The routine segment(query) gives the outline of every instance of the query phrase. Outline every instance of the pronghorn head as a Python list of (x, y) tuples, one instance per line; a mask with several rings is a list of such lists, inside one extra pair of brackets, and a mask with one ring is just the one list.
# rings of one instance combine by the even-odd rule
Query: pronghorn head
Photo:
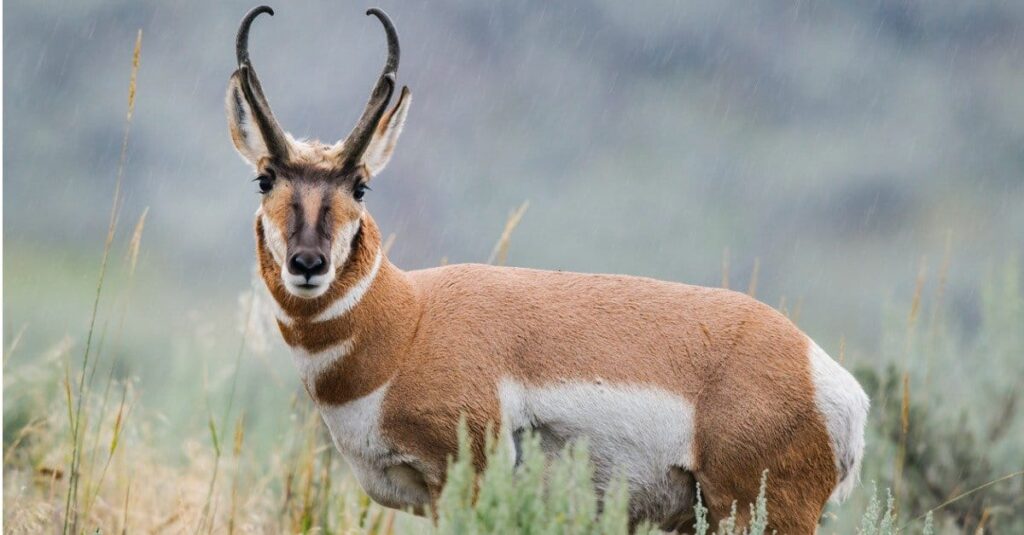
[(226, 100), (228, 122), (233, 143), (241, 156), (253, 166), (262, 200), (257, 214), (265, 235), (265, 242), (280, 270), (285, 288), (293, 295), (302, 298), (315, 298), (327, 291), (339, 270), (344, 267), (360, 229), (364, 208), (362, 200), (370, 179), (384, 168), (389, 160), (404, 123), (411, 100), (409, 89), (404, 86), (395, 106), (387, 110), (394, 88), (400, 53), (396, 30), (386, 13), (376, 8), (366, 11), (381, 20), (387, 36), (388, 57), (362, 116), (347, 137), (331, 146), (317, 141), (297, 140), (281, 128), (272, 113), (248, 54), (248, 35), (252, 21), (262, 13), (274, 14), (272, 8), (261, 6), (250, 11), (242, 20), (236, 39), (237, 69), (230, 78)]

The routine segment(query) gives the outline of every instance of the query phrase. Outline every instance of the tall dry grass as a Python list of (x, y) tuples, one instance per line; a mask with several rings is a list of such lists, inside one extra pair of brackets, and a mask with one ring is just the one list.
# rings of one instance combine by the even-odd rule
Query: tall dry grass
[[(65, 395), (68, 406), (72, 448), (67, 474), (69, 482), (66, 494), (63, 533), (78, 532), (77, 523), (79, 512), (79, 487), (84, 433), (84, 425), (82, 409), (88, 394), (87, 388), (91, 385), (91, 381), (87, 382), (86, 377), (93, 378), (89, 370), (93, 338), (95, 333), (97, 314), (107, 272), (107, 266), (116, 231), (122, 201), (121, 193), (132, 121), (134, 115), (137, 78), (141, 56), (142, 34), (141, 28), (137, 34), (132, 58), (124, 130), (106, 238), (104, 244), (98, 279), (79, 377), (77, 392), (73, 392), (70, 366), (66, 367), (65, 384)], [(112, 454), (117, 445), (120, 425), (117, 425), (112, 442)], [(94, 371), (97, 363), (92, 362)]]

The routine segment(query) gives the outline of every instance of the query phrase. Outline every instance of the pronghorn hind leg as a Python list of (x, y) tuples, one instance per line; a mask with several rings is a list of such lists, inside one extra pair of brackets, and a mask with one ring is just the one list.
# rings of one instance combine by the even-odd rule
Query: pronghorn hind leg
[[(801, 474), (798, 470), (786, 473), (779, 468), (779, 477), (768, 476), (767, 492), (768, 504), (768, 532), (774, 531), (780, 534), (800, 535), (816, 533), (820, 518), (832, 489), (832, 483), (822, 483), (822, 479), (810, 473)], [(828, 476), (835, 476), (829, 472)], [(830, 463), (827, 468), (832, 468)]]
[[(768, 468), (766, 489), (768, 532), (775, 532), (781, 535), (803, 535), (816, 533), (818, 521), (831, 492), (831, 477), (819, 477), (813, 467), (814, 463), (801, 462), (782, 454)], [(741, 471), (732, 470), (723, 477), (716, 478), (704, 473), (696, 474), (700, 483), (703, 503), (709, 509), (708, 520), (713, 530), (718, 528), (720, 523), (729, 519), (735, 502), (735, 525), (738, 531), (748, 527), (751, 520), (751, 504), (755, 504), (760, 490), (760, 478), (756, 467), (749, 470)]]
[(815, 533), (820, 516), (829, 497), (836, 484), (836, 473), (827, 434), (817, 420), (809, 419), (796, 424), (785, 436), (765, 436), (761, 438), (771, 445), (763, 450), (772, 453), (760, 456), (749, 455), (752, 451), (720, 443), (704, 451), (703, 466), (695, 474), (700, 483), (703, 500), (709, 510), (712, 528), (729, 517), (733, 502), (736, 502), (737, 528), (747, 527), (750, 521), (750, 505), (756, 503), (759, 494), (762, 476), (766, 472), (766, 489), (768, 532), (775, 531), (780, 535), (802, 535)]
[[(720, 487), (715, 481), (698, 475), (703, 505), (708, 510), (706, 519), (710, 527), (710, 532), (717, 533), (721, 524), (731, 517), (733, 503), (736, 503), (736, 526), (747, 526), (750, 509), (738, 505), (744, 502), (738, 498), (734, 498), (734, 493), (725, 490), (724, 486)], [(695, 519), (689, 528), (688, 533), (696, 533)]]

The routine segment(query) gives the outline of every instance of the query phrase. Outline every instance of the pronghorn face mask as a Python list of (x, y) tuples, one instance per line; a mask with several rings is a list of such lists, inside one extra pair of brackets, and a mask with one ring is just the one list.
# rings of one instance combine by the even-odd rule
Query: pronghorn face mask
[(231, 137), (238, 152), (256, 170), (255, 182), (262, 197), (257, 224), (262, 230), (266, 246), (279, 268), (284, 286), (290, 294), (300, 298), (316, 298), (326, 292), (347, 260), (360, 230), (364, 206), (362, 201), (370, 180), (387, 165), (401, 131), (411, 102), (411, 92), (404, 86), (394, 107), (387, 109), (394, 90), (400, 52), (397, 33), (387, 14), (376, 8), (368, 10), (367, 15), (375, 15), (384, 26), (388, 43), (388, 57), (362, 116), (347, 137), (332, 145), (296, 139), (282, 129), (272, 113), (248, 54), (248, 34), (253, 20), (262, 13), (274, 14), (272, 8), (261, 6), (250, 11), (242, 20), (236, 39), (237, 70), (230, 77), (226, 99), (226, 110)]

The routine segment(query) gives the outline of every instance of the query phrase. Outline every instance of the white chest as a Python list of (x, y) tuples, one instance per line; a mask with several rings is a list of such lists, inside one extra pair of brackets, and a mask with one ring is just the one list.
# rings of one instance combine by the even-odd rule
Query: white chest
[(429, 501), (429, 494), (422, 480), (410, 465), (415, 459), (395, 451), (381, 433), (381, 408), (389, 386), (385, 384), (368, 395), (341, 405), (317, 405), (322, 417), (329, 430), (336, 447), (347, 460), (355, 476), (366, 493), (377, 502), (390, 507), (403, 508), (427, 505)]

